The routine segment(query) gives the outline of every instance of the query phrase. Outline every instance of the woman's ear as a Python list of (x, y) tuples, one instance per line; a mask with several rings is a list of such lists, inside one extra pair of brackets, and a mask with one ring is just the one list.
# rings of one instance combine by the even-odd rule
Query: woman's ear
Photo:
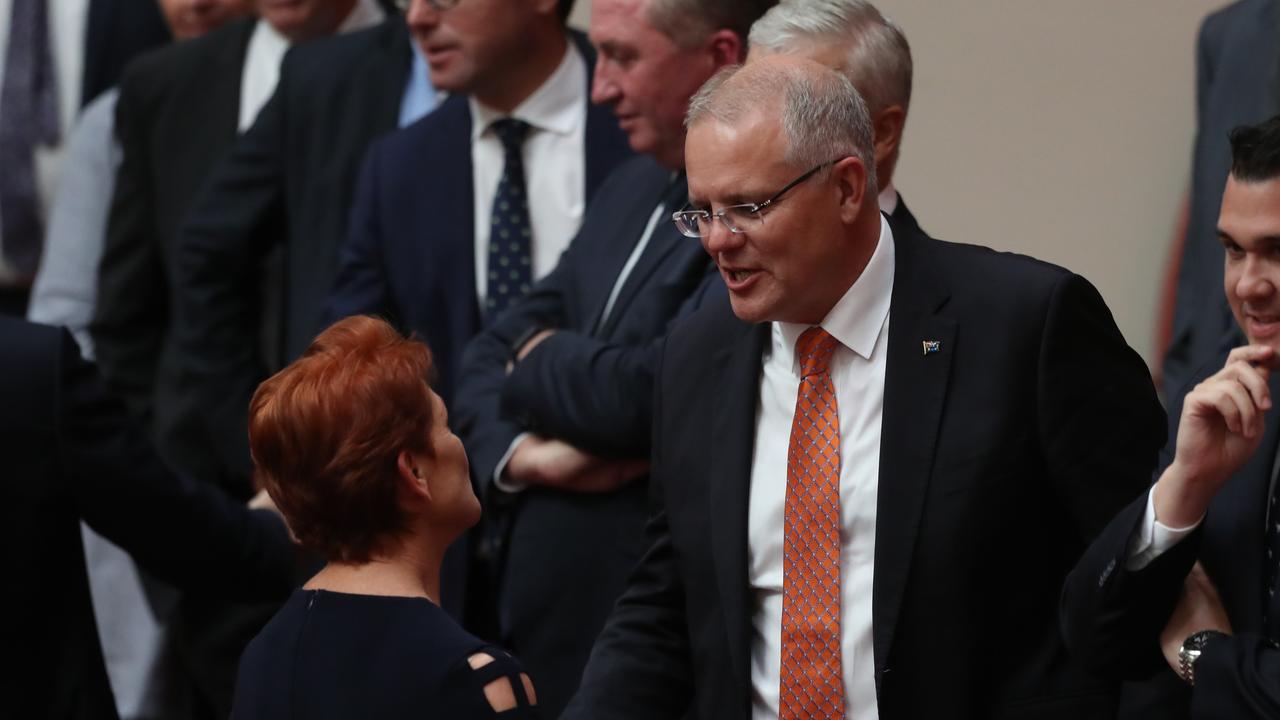
[(430, 487), (427, 478), (427, 458), (403, 449), (397, 457), (397, 472), (401, 487), (410, 493), (412, 497), (420, 497), (428, 501), (432, 499)]

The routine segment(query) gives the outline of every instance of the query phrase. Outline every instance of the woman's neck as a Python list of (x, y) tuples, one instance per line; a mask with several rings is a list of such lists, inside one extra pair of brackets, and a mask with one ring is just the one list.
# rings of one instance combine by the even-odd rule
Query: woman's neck
[(410, 552), (407, 547), (399, 547), (396, 552), (378, 556), (367, 562), (359, 563), (346, 563), (331, 561), (304, 585), (304, 589), (320, 589), (355, 594), (390, 596), (424, 597), (437, 604), (439, 599), (440, 558), (435, 558), (424, 552)]

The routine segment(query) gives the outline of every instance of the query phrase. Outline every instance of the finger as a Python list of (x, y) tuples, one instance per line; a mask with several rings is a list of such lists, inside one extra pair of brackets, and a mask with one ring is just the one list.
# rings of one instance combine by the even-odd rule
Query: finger
[(1263, 364), (1273, 368), (1277, 359), (1275, 351), (1271, 346), (1254, 344), (1237, 347), (1228, 353), (1227, 364), (1234, 362), (1241, 361), (1252, 364)]
[(1254, 405), (1264, 411), (1272, 406), (1267, 379), (1270, 370), (1262, 366), (1254, 366), (1238, 362), (1232, 364), (1225, 368), (1222, 374), (1224, 378), (1229, 377), (1244, 386), (1252, 398)]
[(1215, 385), (1207, 399), (1209, 404), (1220, 417), (1230, 432), (1239, 434), (1241, 430), (1241, 411), (1231, 394), (1230, 387), (1240, 387), (1237, 383), (1231, 382), (1230, 384), (1220, 383)]

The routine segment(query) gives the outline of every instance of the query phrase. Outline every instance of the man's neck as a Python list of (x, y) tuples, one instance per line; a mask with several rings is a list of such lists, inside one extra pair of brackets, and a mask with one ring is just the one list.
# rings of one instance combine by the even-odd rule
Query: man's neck
[(549, 34), (545, 39), (534, 43), (534, 51), (499, 77), (492, 88), (477, 88), (473, 94), (476, 100), (487, 107), (505, 114), (511, 112), (532, 95), (551, 77), (564, 59), (565, 53), (569, 51), (567, 34), (562, 31), (555, 35)]

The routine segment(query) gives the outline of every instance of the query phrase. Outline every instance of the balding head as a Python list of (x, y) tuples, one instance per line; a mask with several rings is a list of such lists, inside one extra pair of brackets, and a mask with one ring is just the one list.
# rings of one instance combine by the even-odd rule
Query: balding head
[(724, 69), (708, 81), (691, 100), (685, 124), (690, 128), (707, 118), (727, 125), (735, 125), (754, 112), (769, 112), (777, 115), (787, 142), (785, 161), (797, 167), (815, 165), (837, 157), (856, 156), (869, 168), (868, 184), (875, 188), (874, 138), (867, 107), (856, 88), (846, 77), (821, 64), (799, 57), (775, 56), (759, 62)]
[(877, 170), (883, 185), (889, 185), (897, 161), (911, 96), (913, 77), (913, 62), (909, 45), (901, 29), (866, 0), (788, 0), (774, 7), (752, 26), (750, 37), (750, 56), (752, 60), (772, 54), (789, 54), (816, 60), (845, 74), (860, 92), (868, 105), (876, 135)]

